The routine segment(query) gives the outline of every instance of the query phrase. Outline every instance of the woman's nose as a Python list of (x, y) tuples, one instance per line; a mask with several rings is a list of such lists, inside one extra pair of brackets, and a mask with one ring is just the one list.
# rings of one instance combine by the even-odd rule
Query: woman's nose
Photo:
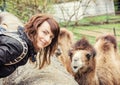
[(46, 43), (47, 42), (51, 41), (50, 40), (50, 37), (49, 36), (45, 36)]

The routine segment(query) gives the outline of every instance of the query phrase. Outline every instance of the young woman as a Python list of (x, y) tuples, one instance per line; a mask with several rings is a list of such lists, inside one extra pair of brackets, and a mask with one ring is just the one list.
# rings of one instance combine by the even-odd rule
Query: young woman
[[(49, 64), (50, 62), (50, 55), (51, 57), (57, 47), (58, 39), (58, 37), (60, 29), (58, 24), (51, 16), (44, 14), (36, 14), (38, 15), (34, 15), (25, 25), (23, 29), (23, 27), (18, 27), (18, 31), (16, 32), (11, 32), (1, 31), (0, 34), (0, 78), (3, 78), (8, 76), (16, 70), (16, 68), (22, 65), (26, 64), (29, 58), (33, 63), (35, 61), (35, 57), (37, 53), (42, 51), (43, 53), (43, 59), (39, 66), (41, 69), (46, 63)], [(2, 29), (1, 27), (0, 29)], [(39, 56), (41, 56), (40, 54)]]

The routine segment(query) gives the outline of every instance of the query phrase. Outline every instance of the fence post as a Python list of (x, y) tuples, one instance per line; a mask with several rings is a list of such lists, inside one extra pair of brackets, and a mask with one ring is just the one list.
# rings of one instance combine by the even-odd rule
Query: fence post
[(113, 28), (114, 36), (116, 36), (116, 32), (115, 28)]

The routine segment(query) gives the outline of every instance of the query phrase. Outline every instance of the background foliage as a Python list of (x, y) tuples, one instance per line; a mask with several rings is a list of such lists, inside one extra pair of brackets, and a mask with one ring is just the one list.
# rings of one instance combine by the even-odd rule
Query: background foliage
[[(98, 16), (88, 17), (84, 18), (79, 21), (78, 22), (77, 27), (74, 23), (76, 22), (70, 22), (69, 26), (66, 27), (67, 29), (72, 31), (73, 32), (75, 36), (75, 40), (77, 40), (84, 36), (86, 36), (90, 41), (90, 42), (94, 44), (95, 43), (95, 39), (97, 34), (95, 33), (99, 33), (98, 34), (103, 32), (106, 31), (112, 33), (117, 36), (119, 48), (120, 48), (120, 42), (119, 44), (120, 40), (119, 41), (120, 37), (120, 16), (119, 14), (117, 15), (106, 15)], [(24, 24), (33, 14), (40, 13), (48, 13), (52, 11), (53, 12), (55, 11), (52, 8), (53, 5), (57, 3), (57, 4), (62, 3), (73, 1), (79, 1), (81, 0), (0, 0), (0, 9), (6, 11), (7, 11), (14, 14), (15, 15), (21, 20), (22, 20)], [(119, 0), (114, 0), (115, 8), (116, 11), (120, 11), (119, 6)], [(61, 25), (59, 26), (63, 27), (66, 26), (64, 22), (59, 24)], [(115, 33), (113, 29), (115, 28)], [(91, 34), (87, 33), (90, 32)], [(5, 1), (5, 3), (3, 2)], [(102, 30), (102, 32), (100, 31)], [(91, 35), (92, 34), (94, 35)]]

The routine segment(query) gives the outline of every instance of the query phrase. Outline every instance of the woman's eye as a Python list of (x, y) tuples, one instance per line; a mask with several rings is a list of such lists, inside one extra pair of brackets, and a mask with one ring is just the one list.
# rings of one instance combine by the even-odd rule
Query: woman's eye
[(47, 35), (47, 32), (45, 31), (42, 32), (46, 35)]
[(53, 37), (55, 36), (50, 36), (51, 39), (55, 38)]

